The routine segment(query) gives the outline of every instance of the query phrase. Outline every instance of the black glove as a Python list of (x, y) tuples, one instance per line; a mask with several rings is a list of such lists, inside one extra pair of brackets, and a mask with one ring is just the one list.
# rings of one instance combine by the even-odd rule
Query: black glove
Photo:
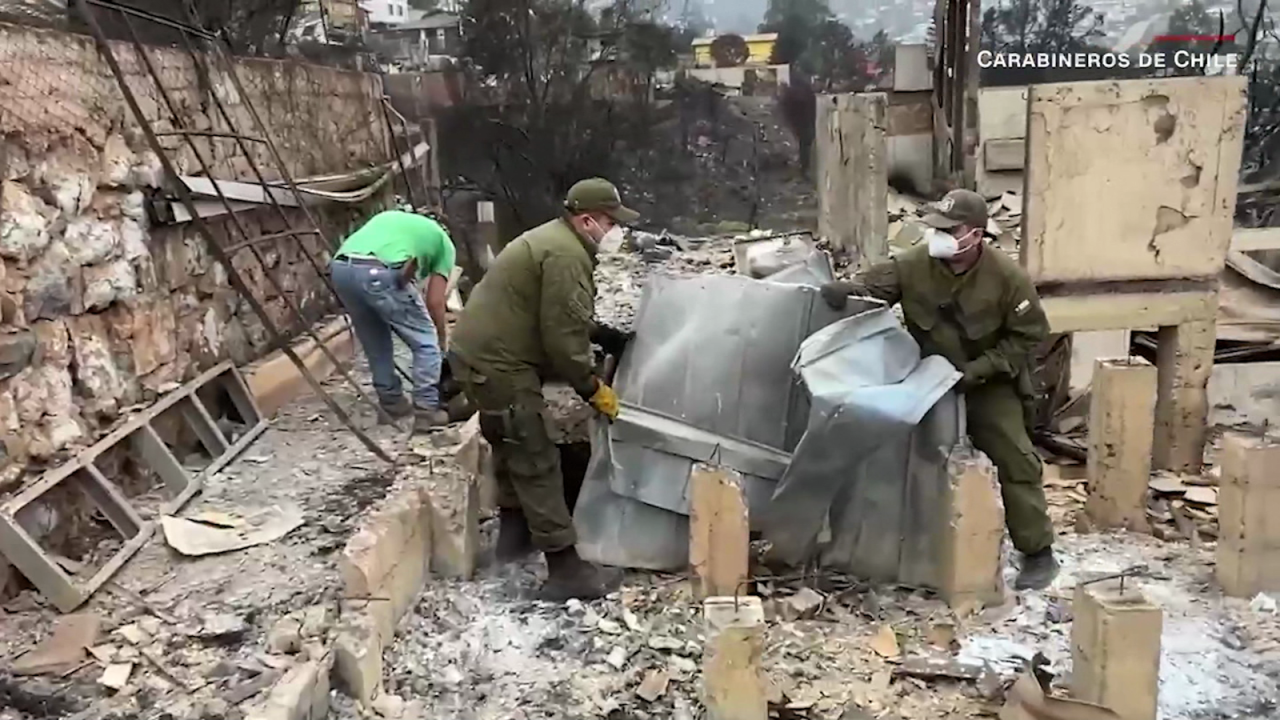
[(849, 295), (854, 291), (854, 286), (847, 282), (835, 281), (823, 285), (820, 289), (821, 296), (828, 305), (834, 310), (840, 311), (846, 308)]
[(963, 376), (955, 387), (961, 392), (967, 392), (986, 383), (991, 375), (991, 361), (983, 356), (966, 364), (962, 370)]
[(602, 349), (606, 355), (621, 356), (627, 345), (635, 336), (634, 332), (623, 331), (604, 325), (597, 325), (591, 335), (591, 341)]

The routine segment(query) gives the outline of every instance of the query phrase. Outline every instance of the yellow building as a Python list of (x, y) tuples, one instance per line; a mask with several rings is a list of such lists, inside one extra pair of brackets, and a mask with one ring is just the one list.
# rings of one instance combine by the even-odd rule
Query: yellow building
[[(741, 65), (769, 65), (777, 38), (777, 32), (743, 36), (749, 55)], [(693, 40), (694, 62), (695, 66), (701, 68), (709, 68), (716, 67), (716, 63), (711, 53), (711, 47), (716, 37), (704, 37)]]

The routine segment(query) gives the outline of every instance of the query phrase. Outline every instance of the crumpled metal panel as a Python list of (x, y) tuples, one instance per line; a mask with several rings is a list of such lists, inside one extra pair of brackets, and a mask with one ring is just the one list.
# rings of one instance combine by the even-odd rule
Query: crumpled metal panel
[(797, 263), (765, 277), (768, 282), (819, 287), (834, 279), (830, 256), (826, 252), (815, 250), (810, 253), (802, 263)]
[(653, 276), (646, 286), (634, 327), (636, 335), (618, 369), (614, 386), (623, 401), (712, 433), (789, 451), (801, 437), (808, 418), (807, 394), (789, 369), (799, 344), (814, 331), (845, 316), (827, 307), (814, 287), (757, 281), (739, 275), (681, 277)]
[(800, 564), (815, 555), (819, 529), (829, 520), (833, 540), (821, 555), (822, 563), (874, 579), (906, 581), (904, 577), (927, 578), (930, 585), (937, 576), (936, 542), (930, 542), (945, 521), (946, 457), (960, 435), (960, 404), (949, 391), (962, 375), (942, 357), (920, 358), (919, 346), (886, 308), (878, 308), (833, 324), (807, 340), (797, 354), (795, 366), (813, 396), (813, 411), (807, 432), (801, 441), (765, 515), (761, 528), (779, 560)]
[[(827, 307), (813, 286), (755, 280), (737, 276), (706, 276), (679, 278), (654, 276), (646, 287), (634, 328), (636, 335), (621, 363), (615, 381), (624, 408), (614, 425), (594, 431), (593, 454), (575, 512), (580, 554), (596, 562), (654, 569), (677, 569), (687, 565), (688, 480), (695, 461), (714, 461), (742, 472), (749, 505), (758, 514), (767, 505), (790, 459), (786, 449), (795, 445), (808, 422), (808, 395), (789, 367), (804, 337), (843, 316)], [(822, 281), (829, 276), (829, 263), (820, 258), (794, 279)]]
[[(726, 276), (686, 278), (653, 277), (643, 299), (635, 328), (637, 334), (623, 361), (615, 384), (624, 406), (615, 424), (593, 427), (593, 455), (575, 511), (579, 552), (589, 560), (613, 565), (664, 570), (681, 569), (688, 564), (688, 482), (694, 462), (709, 461), (738, 470), (744, 478), (753, 527), (762, 528), (778, 501), (799, 503), (803, 520), (788, 516), (786, 522), (817, 530), (830, 512), (833, 522), (832, 562), (845, 563), (871, 525), (856, 505), (883, 487), (850, 481), (851, 469), (880, 472), (895, 486), (905, 485), (912, 476), (945, 478), (945, 457), (914, 458), (915, 446), (933, 447), (942, 430), (917, 439), (910, 430), (954, 381), (954, 370), (941, 358), (920, 363), (918, 347), (881, 303), (853, 300), (845, 313), (862, 313), (846, 320), (826, 306), (812, 286)], [(928, 504), (924, 481), (913, 484), (909, 501)], [(790, 477), (798, 481), (788, 493), (780, 493), (779, 481)], [(824, 464), (832, 469), (834, 482), (820, 483)], [(804, 271), (822, 279), (823, 264)], [(798, 468), (790, 447), (806, 457)], [(858, 460), (855, 447), (866, 447), (861, 465)], [(812, 390), (816, 406), (811, 414), (808, 396)]]

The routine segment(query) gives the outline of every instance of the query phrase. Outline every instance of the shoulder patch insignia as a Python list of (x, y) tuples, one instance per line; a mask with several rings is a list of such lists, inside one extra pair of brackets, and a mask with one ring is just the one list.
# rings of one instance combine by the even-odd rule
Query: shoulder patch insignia
[(585, 322), (590, 320), (593, 315), (592, 303), (592, 297), (582, 288), (578, 288), (569, 299), (568, 303), (570, 316), (579, 321)]
[(1030, 303), (1028, 299), (1023, 299), (1015, 308), (1015, 313), (1018, 315), (1024, 314), (1030, 307)]

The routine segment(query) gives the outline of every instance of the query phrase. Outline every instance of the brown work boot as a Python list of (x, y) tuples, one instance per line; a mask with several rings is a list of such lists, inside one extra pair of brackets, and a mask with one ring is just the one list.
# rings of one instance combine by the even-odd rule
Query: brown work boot
[(447, 425), (449, 421), (448, 413), (444, 410), (440, 409), (435, 409), (415, 408), (414, 413), (413, 434), (424, 434), (443, 426)]
[(569, 599), (589, 600), (601, 598), (618, 589), (622, 580), (621, 570), (601, 568), (580, 558), (573, 546), (560, 551), (545, 553), (548, 567), (548, 576), (539, 593), (539, 599), (552, 602), (563, 602)]
[(523, 558), (534, 550), (530, 528), (521, 510), (501, 508), (499, 512), (499, 525), (498, 534), (495, 550), (495, 560), (499, 563), (512, 562)]
[(381, 408), (393, 421), (410, 415), (415, 410), (412, 404), (406, 396), (401, 395), (398, 399), (389, 402), (381, 399), (378, 401)]

